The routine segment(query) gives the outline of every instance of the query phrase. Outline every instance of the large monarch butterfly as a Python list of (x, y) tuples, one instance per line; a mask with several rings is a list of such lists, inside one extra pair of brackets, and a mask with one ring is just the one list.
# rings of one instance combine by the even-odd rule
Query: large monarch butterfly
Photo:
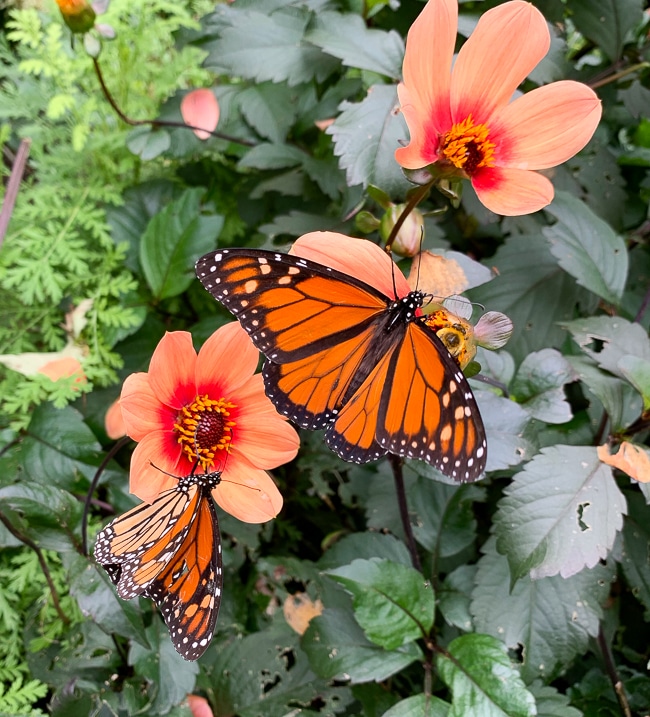
[(266, 392), (279, 411), (306, 429), (325, 429), (326, 442), (342, 459), (363, 464), (389, 453), (424, 460), (457, 481), (475, 481), (484, 470), (487, 452), (484, 426), (472, 392), (460, 368), (423, 317), (416, 314), (427, 298), (421, 291), (412, 291), (402, 299), (393, 299), (372, 286), (332, 268), (292, 255), (254, 249), (224, 249), (204, 255), (196, 264), (196, 274), (206, 289), (237, 317), (258, 349), (268, 357), (263, 370)]
[(168, 627), (174, 647), (187, 660), (196, 660), (205, 652), (212, 638), (220, 604), (223, 581), (220, 531), (211, 492), (221, 481), (220, 471), (179, 478), (175, 487), (161, 493), (152, 504), (142, 504), (115, 519), (98, 534), (94, 550), (95, 559), (105, 568), (122, 599), (130, 599), (140, 595), (153, 599), (158, 606)]

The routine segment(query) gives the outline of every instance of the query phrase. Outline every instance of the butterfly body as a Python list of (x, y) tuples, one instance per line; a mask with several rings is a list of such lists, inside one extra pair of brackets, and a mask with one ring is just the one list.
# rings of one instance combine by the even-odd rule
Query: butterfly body
[(98, 534), (94, 552), (97, 562), (105, 568), (120, 597), (130, 599), (140, 595), (151, 598), (156, 602), (167, 625), (175, 648), (185, 659), (195, 660), (205, 651), (212, 637), (218, 614), (223, 584), (221, 546), (218, 520), (211, 493), (221, 480), (219, 471), (181, 477), (175, 487), (160, 494), (152, 504), (142, 504), (115, 519)]
[(324, 429), (327, 444), (345, 460), (363, 463), (390, 453), (424, 460), (459, 481), (475, 480), (484, 470), (486, 454), (485, 434), (478, 408), (462, 371), (431, 328), (427, 327), (419, 311), (427, 297), (417, 290), (397, 299), (354, 277), (297, 256), (260, 250), (223, 249), (201, 257), (196, 266), (197, 275), (207, 290), (236, 316), (255, 344), (268, 357), (263, 369), (266, 393), (280, 411), (303, 428)]

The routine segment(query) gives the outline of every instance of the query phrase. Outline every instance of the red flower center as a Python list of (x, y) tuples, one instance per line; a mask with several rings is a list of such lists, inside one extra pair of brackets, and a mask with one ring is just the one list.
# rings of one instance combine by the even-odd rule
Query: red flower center
[(471, 176), (478, 168), (494, 166), (494, 152), (495, 144), (489, 140), (489, 128), (484, 124), (475, 125), (470, 114), (463, 122), (454, 124), (450, 130), (442, 136), (439, 148), (439, 155), (442, 161), (450, 164), (463, 171), (467, 176)]
[(191, 404), (183, 408), (179, 414), (174, 428), (178, 435), (178, 441), (182, 446), (183, 450), (191, 461), (198, 460), (202, 468), (209, 470), (214, 464), (214, 460), (218, 451), (230, 451), (232, 444), (232, 431), (236, 423), (230, 419), (230, 410), (236, 408), (235, 404), (229, 402), (222, 398), (218, 400), (210, 399), (207, 395), (197, 396)]

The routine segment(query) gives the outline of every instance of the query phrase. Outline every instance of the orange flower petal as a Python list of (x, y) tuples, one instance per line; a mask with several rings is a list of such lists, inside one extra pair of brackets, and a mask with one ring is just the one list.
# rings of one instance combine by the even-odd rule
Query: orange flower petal
[(408, 146), (398, 148), (395, 152), (395, 159), (400, 166), (409, 169), (418, 169), (433, 163), (437, 161), (437, 155), (439, 132), (428, 133), (427, 128), (423, 123), (427, 116), (411, 101), (411, 92), (401, 83), (398, 87), (398, 95), (400, 102), (400, 108), (409, 130), (410, 140)]
[(553, 200), (554, 192), (552, 183), (545, 177), (535, 172), (519, 169), (493, 167), (478, 171), (472, 178), (472, 184), (480, 201), (491, 211), (506, 216), (516, 216), (534, 212), (548, 205)]
[(410, 94), (406, 98), (402, 92), (400, 98), (402, 105), (413, 104), (415, 110), (430, 121), (432, 134), (438, 134), (449, 128), (451, 121), (449, 106), (449, 99), (451, 75), (451, 66), (456, 38), (458, 15), (457, 0), (430, 0), (412, 25), (408, 33), (403, 68), (404, 84)]
[(199, 128), (192, 131), (199, 139), (204, 140), (208, 139), (217, 126), (220, 114), (220, 110), (218, 102), (212, 91), (204, 88), (192, 91), (183, 97), (180, 108), (183, 119), (186, 124)]
[[(180, 475), (177, 468), (181, 454), (181, 447), (175, 440), (173, 434), (156, 431), (148, 434), (138, 443), (131, 458), (129, 491), (148, 503), (153, 502), (162, 491), (175, 487), (178, 482), (174, 476)], [(173, 475), (168, 475), (162, 471), (167, 471)], [(190, 472), (186, 471), (183, 475)]]
[(166, 333), (160, 341), (153, 354), (151, 359), (148, 376), (152, 392), (161, 402), (175, 409), (179, 409), (185, 405), (191, 403), (196, 396), (195, 369), (197, 356), (193, 347), (191, 333), (182, 331)]
[(550, 34), (544, 17), (532, 4), (518, 0), (513, 0), (490, 10), (481, 17), (474, 32), (460, 50), (452, 75), (451, 88), (451, 111), (453, 123), (463, 121), (471, 114), (475, 124), (486, 123), (495, 110), (505, 105), (519, 85), (546, 54), (550, 46)]
[(116, 440), (126, 435), (126, 426), (122, 414), (120, 400), (119, 398), (111, 404), (106, 413), (104, 423), (107, 436), (112, 440)]
[(403, 297), (409, 293), (409, 288), (405, 277), (392, 261), (389, 255), (377, 245), (367, 240), (353, 238), (334, 232), (311, 232), (300, 237), (293, 245), (290, 253), (331, 267), (371, 285), (390, 298), (395, 298), (393, 280), (397, 290), (398, 297)]
[(171, 430), (176, 419), (177, 411), (162, 404), (151, 388), (148, 373), (136, 373), (127, 377), (123, 385), (120, 400), (122, 415), (126, 432), (133, 440), (140, 441), (152, 431)]
[(220, 507), (238, 519), (250, 523), (258, 523), (265, 522), (275, 517), (281, 509), (283, 504), (282, 496), (270, 476), (264, 471), (253, 467), (244, 460), (231, 455), (228, 460), (220, 485), (212, 491), (212, 495)]
[(42, 374), (54, 381), (65, 378), (76, 377), (76, 383), (86, 382), (86, 378), (81, 364), (78, 359), (71, 357), (65, 357), (53, 360), (46, 363), (38, 369), (38, 373)]
[(259, 359), (259, 353), (242, 327), (235, 321), (221, 327), (206, 340), (199, 352), (196, 364), (196, 390), (198, 394), (208, 393), (212, 399), (224, 398), (231, 400), (232, 395), (239, 388), (249, 382), (257, 367)]
[(523, 169), (542, 169), (552, 167), (564, 162), (583, 148), (591, 138), (601, 118), (602, 110), (600, 101), (595, 93), (584, 84), (573, 81), (560, 81), (536, 89), (522, 96), (498, 112), (494, 119), (490, 134), (495, 138), (504, 135), (504, 145), (498, 149), (498, 164)]
[(193, 717), (214, 717), (213, 713), (207, 700), (203, 697), (191, 694), (188, 694), (186, 699)]

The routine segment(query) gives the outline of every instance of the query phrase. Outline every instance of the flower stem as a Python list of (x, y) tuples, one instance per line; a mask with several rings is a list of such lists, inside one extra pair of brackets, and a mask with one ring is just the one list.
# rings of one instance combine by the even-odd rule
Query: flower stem
[(386, 253), (390, 253), (394, 241), (400, 229), (408, 216), (417, 205), (427, 197), (436, 180), (433, 181), (416, 189), (409, 198), (402, 212), (396, 221), (388, 237), (385, 248)]
[(601, 653), (605, 663), (605, 667), (624, 717), (632, 717), (632, 714), (623, 683), (618, 674), (609, 645), (605, 637), (601, 622), (599, 629), (597, 640)]
[(393, 454), (389, 454), (389, 459), (393, 473), (395, 484), (400, 515), (406, 538), (407, 546), (411, 556), (413, 567), (420, 572), (422, 572), (422, 568), (418, 553), (416, 544), (408, 514), (408, 509), (402, 470), (403, 462), (399, 456)]

